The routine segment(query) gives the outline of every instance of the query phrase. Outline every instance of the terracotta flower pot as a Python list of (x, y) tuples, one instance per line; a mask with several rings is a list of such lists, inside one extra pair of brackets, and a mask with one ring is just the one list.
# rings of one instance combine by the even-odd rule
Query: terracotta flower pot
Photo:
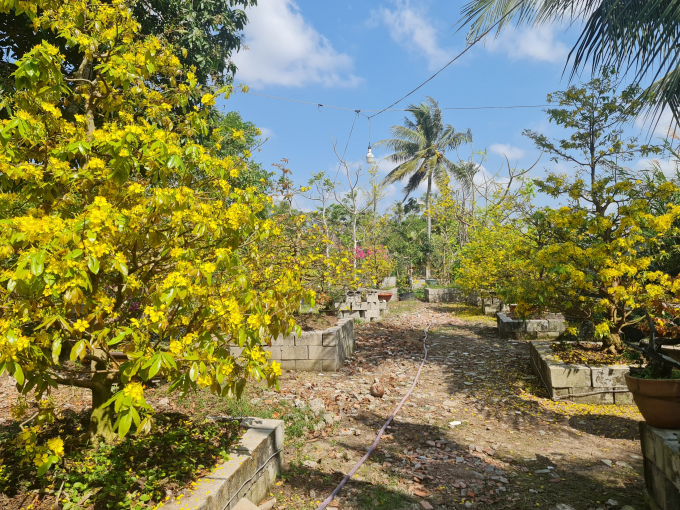
[(379, 293), (378, 296), (379, 300), (389, 301), (391, 298), (393, 294), (391, 293)]
[(663, 379), (659, 380), (638, 378), (625, 374), (626, 383), (628, 388), (633, 394), (634, 400), (640, 412), (650, 426), (667, 429), (680, 429), (680, 379)]
[(514, 313), (517, 305), (515, 304), (510, 304), (509, 307), (509, 311), (510, 313)]

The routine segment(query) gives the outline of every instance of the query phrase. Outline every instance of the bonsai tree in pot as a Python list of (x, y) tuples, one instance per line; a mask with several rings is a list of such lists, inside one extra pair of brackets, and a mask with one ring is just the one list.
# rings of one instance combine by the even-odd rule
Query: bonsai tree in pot
[[(642, 353), (647, 362), (645, 367), (634, 368), (625, 376), (628, 389), (633, 393), (634, 400), (644, 418), (650, 426), (674, 429), (680, 428), (680, 363), (662, 353), (662, 348), (667, 345), (680, 343), (680, 327), (677, 323), (680, 318), (680, 310), (676, 304), (670, 304), (664, 299), (657, 299), (654, 304), (654, 319), (647, 312), (645, 321), (639, 327), (650, 335), (646, 346), (629, 342), (625, 344)], [(674, 289), (680, 283), (680, 278), (673, 279)]]

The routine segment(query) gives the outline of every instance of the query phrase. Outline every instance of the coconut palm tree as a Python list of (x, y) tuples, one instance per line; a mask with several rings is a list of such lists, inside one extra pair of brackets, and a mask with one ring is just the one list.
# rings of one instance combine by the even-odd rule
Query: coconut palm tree
[[(427, 218), (427, 228), (428, 242), (431, 238), (431, 219), (429, 211), (433, 180), (440, 178), (448, 171), (457, 177), (458, 166), (444, 156), (448, 150), (454, 150), (464, 143), (472, 141), (471, 131), (458, 132), (450, 125), (443, 123), (442, 114), (437, 102), (428, 96), (425, 101), (417, 105), (409, 105), (407, 111), (412, 115), (413, 119), (405, 117), (403, 126), (395, 125), (390, 130), (394, 138), (379, 141), (374, 145), (395, 151), (387, 157), (388, 161), (399, 164), (384, 179), (383, 184), (389, 184), (409, 178), (404, 189), (404, 201), (423, 181), (427, 180), (427, 189), (425, 197), (425, 207)], [(429, 278), (429, 262), (426, 268), (426, 277)]]
[(652, 82), (640, 96), (654, 113), (659, 114), (664, 108), (669, 107), (676, 121), (680, 120), (680, 48), (677, 43), (680, 36), (680, 0), (652, 0), (642, 1), (620, 0), (471, 0), (462, 9), (461, 26), (469, 25), (468, 41), (476, 40), (488, 31), (495, 30), (497, 35), (507, 25), (513, 22), (535, 26), (579, 20), (586, 22), (573, 24), (583, 27), (579, 38), (569, 56), (572, 61), (572, 77), (590, 61), (594, 75), (602, 69), (608, 70), (612, 68), (623, 74), (630, 73), (635, 85)]

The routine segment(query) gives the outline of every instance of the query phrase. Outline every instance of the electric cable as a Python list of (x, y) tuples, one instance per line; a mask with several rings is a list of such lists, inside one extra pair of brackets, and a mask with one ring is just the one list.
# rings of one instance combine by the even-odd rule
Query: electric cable
[(375, 440), (367, 452), (357, 463), (343, 479), (330, 495), (317, 508), (317, 510), (324, 510), (327, 506), (335, 497), (343, 487), (370, 456), (377, 446), (384, 432), (411, 394), (415, 388), (427, 358), (428, 353), (427, 344), (428, 330), (432, 324), (428, 324), (424, 331), (423, 343), (424, 353), (423, 359), (414, 379), (412, 386), (407, 393), (402, 399), (397, 407), (387, 420), (380, 430)]
[[(302, 100), (264, 94), (249, 91), (244, 93), (253, 95), (275, 99), (305, 104), (321, 107), (357, 112), (367, 118), (372, 118), (362, 112), (381, 112), (386, 111), (399, 112), (410, 111), (407, 108), (397, 109), (392, 108), (383, 110), (371, 109), (356, 109)], [(513, 109), (536, 108), (541, 108), (551, 106), (547, 104), (533, 105), (483, 106), (461, 107), (444, 107), (439, 110), (474, 110), (497, 109)]]

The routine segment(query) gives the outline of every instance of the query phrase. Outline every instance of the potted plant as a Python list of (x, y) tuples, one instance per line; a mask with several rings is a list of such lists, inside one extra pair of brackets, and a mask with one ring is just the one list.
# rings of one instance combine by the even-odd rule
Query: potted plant
[(398, 278), (397, 282), (398, 292), (398, 297), (400, 301), (414, 300), (415, 298), (410, 281), (410, 278)]
[[(625, 374), (626, 383), (640, 412), (650, 426), (668, 429), (680, 429), (680, 363), (661, 353), (661, 349), (664, 343), (675, 342), (680, 329), (672, 320), (662, 316), (653, 320), (647, 313), (647, 323), (643, 329), (649, 331), (649, 341), (645, 347), (633, 343), (625, 342), (632, 348), (642, 353), (647, 362), (646, 366), (637, 368), (632, 367), (629, 374)], [(671, 316), (678, 315), (678, 308), (671, 308)], [(669, 308), (665, 306), (665, 311), (667, 316)], [(661, 337), (656, 336), (661, 333)]]

